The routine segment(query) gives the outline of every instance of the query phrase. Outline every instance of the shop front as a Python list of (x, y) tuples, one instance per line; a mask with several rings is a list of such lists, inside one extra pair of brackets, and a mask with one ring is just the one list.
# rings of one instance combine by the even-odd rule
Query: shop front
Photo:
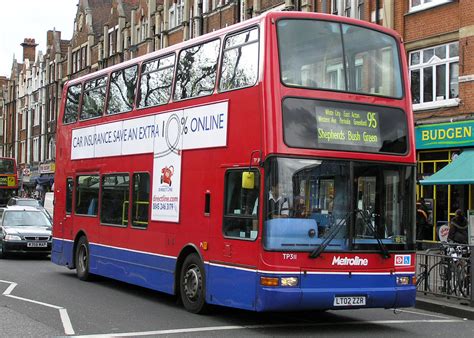
[(425, 201), (428, 211), (428, 218), (433, 230), (424, 236), (423, 240), (434, 241), (439, 240), (439, 230), (444, 225), (448, 225), (456, 210), (461, 209), (466, 215), (468, 210), (474, 209), (474, 120), (425, 125), (415, 127), (417, 156), (417, 199)]
[(40, 198), (44, 201), (44, 196), (46, 192), (51, 192), (54, 184), (55, 162), (49, 162), (47, 163), (43, 163), (39, 165), (39, 175), (36, 179), (35, 184), (36, 182), (36, 189), (39, 193)]

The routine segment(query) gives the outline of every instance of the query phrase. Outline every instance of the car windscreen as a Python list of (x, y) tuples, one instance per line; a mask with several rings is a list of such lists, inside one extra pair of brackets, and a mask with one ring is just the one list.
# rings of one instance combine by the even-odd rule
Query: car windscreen
[(18, 200), (16, 204), (16, 205), (23, 206), (27, 206), (36, 207), (40, 206), (38, 201), (33, 199), (29, 200)]
[(50, 227), (51, 223), (44, 213), (40, 211), (33, 211), (20, 210), (16, 211), (5, 211), (3, 217), (3, 226), (41, 226)]

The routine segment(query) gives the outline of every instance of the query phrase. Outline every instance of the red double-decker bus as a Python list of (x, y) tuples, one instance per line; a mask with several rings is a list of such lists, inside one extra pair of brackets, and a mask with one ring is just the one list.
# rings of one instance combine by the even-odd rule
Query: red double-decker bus
[(5, 206), (10, 198), (11, 197), (17, 194), (18, 188), (18, 177), (17, 173), (16, 160), (13, 158), (0, 157), (0, 206)]
[(68, 82), (65, 87), (57, 135), (57, 161), (52, 262), (75, 269), (80, 280), (96, 274), (179, 296), (187, 310), (197, 313), (214, 304), (258, 311), (413, 306), (415, 301), (414, 260), (415, 153), (412, 110), (405, 54), (400, 37), (392, 30), (348, 18), (310, 13), (276, 11)]

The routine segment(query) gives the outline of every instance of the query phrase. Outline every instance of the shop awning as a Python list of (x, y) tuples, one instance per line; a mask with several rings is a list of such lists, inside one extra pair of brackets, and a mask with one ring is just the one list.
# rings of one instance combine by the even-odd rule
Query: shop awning
[(466, 149), (453, 161), (442, 169), (426, 179), (419, 181), (423, 185), (463, 184), (474, 184), (474, 149)]
[(36, 178), (36, 183), (40, 185), (52, 185), (52, 184), (54, 181), (54, 175), (52, 174), (42, 174), (41, 176)]

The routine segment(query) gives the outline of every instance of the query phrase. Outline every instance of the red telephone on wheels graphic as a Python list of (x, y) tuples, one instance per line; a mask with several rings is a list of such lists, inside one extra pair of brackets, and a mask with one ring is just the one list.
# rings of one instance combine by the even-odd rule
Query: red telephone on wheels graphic
[(173, 175), (174, 171), (174, 167), (171, 165), (172, 166), (162, 168), (161, 172), (162, 172), (161, 178), (160, 181), (162, 184), (165, 183), (171, 186), (172, 183), (171, 178)]

